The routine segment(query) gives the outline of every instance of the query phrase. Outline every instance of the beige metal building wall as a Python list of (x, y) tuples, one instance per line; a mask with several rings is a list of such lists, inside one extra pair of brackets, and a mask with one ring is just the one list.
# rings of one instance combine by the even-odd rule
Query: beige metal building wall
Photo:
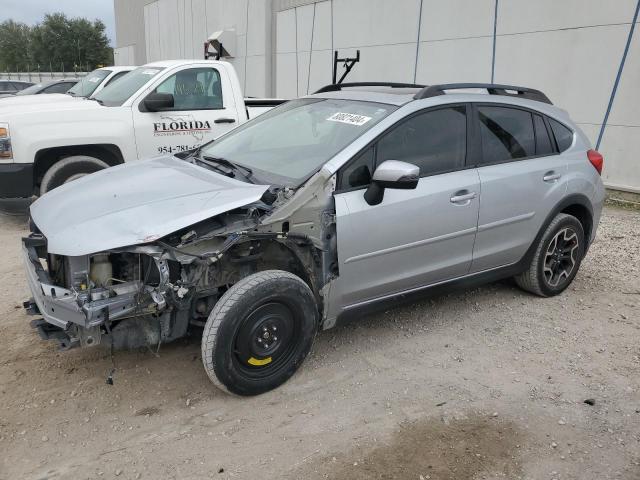
[[(350, 81), (413, 81), (426, 84), (464, 81), (507, 83), (536, 87), (546, 92), (555, 104), (567, 109), (595, 144), (600, 133), (636, 9), (640, 0), (561, 0), (319, 0), (115, 0), (118, 50), (133, 47), (136, 64), (158, 59), (201, 57), (203, 40), (215, 30), (236, 29), (237, 51), (231, 61), (237, 69), (248, 96), (272, 95), (288, 98), (306, 94), (331, 81), (332, 52), (337, 49), (341, 56), (352, 56), (361, 50), (361, 61), (348, 77)], [(633, 37), (600, 147), (605, 156), (604, 180), (609, 186), (640, 193), (640, 88), (640, 34), (639, 30)]]
[(116, 65), (138, 65), (146, 62), (144, 19), (144, 0), (114, 0), (114, 7), (116, 22), (116, 47), (114, 50), (114, 59)]
[(130, 38), (134, 29), (137, 35), (134, 63), (139, 64), (160, 60), (183, 58), (203, 58), (205, 41), (214, 31), (233, 30), (236, 36), (236, 49), (229, 61), (233, 64), (248, 95), (261, 96), (271, 95), (271, 41), (272, 9), (271, 0), (114, 0), (117, 30), (115, 63), (127, 64)]

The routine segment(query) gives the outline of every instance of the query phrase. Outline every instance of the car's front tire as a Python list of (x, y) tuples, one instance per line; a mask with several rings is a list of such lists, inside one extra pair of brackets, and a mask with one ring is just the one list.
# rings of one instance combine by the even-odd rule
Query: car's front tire
[(216, 386), (230, 393), (247, 396), (260, 394), (276, 388), (291, 377), (304, 360), (310, 350), (317, 330), (318, 312), (314, 296), (310, 288), (302, 279), (288, 272), (277, 270), (267, 270), (249, 276), (234, 284), (216, 303), (205, 325), (201, 344), (203, 364), (210, 379)]
[(42, 179), (40, 186), (40, 196), (55, 188), (81, 177), (109, 167), (107, 163), (97, 158), (84, 155), (77, 155), (64, 158), (56, 162), (47, 170)]
[(546, 228), (537, 245), (532, 259), (526, 271), (515, 277), (515, 281), (522, 289), (543, 297), (553, 296), (559, 294), (569, 286), (577, 273), (586, 250), (584, 230), (578, 219), (570, 215), (561, 213), (556, 216)]

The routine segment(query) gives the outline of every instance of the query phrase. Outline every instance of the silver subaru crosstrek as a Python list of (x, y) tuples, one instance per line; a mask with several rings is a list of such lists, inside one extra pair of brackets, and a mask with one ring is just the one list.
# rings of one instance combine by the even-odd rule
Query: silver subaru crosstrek
[(595, 235), (605, 194), (600, 175), (604, 160), (569, 116), (538, 90), (494, 84), (450, 84), (425, 87), (411, 84), (330, 84), (315, 94), (285, 103), (214, 141), (189, 152), (116, 166), (69, 183), (44, 195), (31, 206), (32, 234), (23, 240), (23, 253), (32, 299), (24, 303), (29, 312), (42, 317), (31, 322), (44, 339), (57, 339), (62, 348), (103, 345), (120, 349), (159, 344), (202, 331), (202, 360), (212, 383), (234, 394), (253, 395), (278, 387), (292, 375), (308, 354), (317, 330), (331, 328), (342, 314), (417, 292), (512, 277), (525, 290), (540, 296), (558, 295), (572, 282)]

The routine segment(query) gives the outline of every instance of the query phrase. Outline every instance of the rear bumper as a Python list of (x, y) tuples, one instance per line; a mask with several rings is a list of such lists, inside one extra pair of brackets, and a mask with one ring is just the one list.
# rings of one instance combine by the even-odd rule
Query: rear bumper
[(0, 198), (30, 198), (33, 194), (33, 164), (22, 164), (18, 163), (0, 164)]

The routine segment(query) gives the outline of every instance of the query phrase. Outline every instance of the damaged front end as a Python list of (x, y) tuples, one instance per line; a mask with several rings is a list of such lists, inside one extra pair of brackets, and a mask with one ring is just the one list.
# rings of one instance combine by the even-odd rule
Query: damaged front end
[(320, 291), (326, 279), (323, 265), (327, 250), (308, 234), (289, 231), (289, 221), (264, 222), (274, 208), (261, 201), (205, 220), (145, 244), (119, 248), (82, 256), (64, 256), (48, 252), (46, 237), (37, 230), (22, 241), (23, 254), (29, 286), (34, 298), (25, 303), (28, 313), (43, 317), (31, 322), (43, 339), (57, 340), (62, 349), (106, 344), (118, 349), (156, 346), (185, 336), (191, 327), (203, 327), (218, 298), (237, 281), (256, 272), (269, 269), (281, 269), (296, 274), (310, 285), (321, 305)]
[(186, 324), (181, 331), (176, 328), (179, 309), (169, 308), (167, 298), (173, 294), (172, 274), (169, 262), (164, 258), (162, 249), (150, 245), (78, 257), (65, 257), (47, 253), (45, 237), (40, 234), (33, 234), (22, 240), (23, 257), (29, 286), (33, 296), (25, 305), (29, 314), (42, 316), (42, 320), (34, 320), (32, 324), (44, 339), (56, 339), (62, 349), (98, 345), (104, 341), (104, 335), (117, 348), (129, 348), (171, 340), (186, 333)]

